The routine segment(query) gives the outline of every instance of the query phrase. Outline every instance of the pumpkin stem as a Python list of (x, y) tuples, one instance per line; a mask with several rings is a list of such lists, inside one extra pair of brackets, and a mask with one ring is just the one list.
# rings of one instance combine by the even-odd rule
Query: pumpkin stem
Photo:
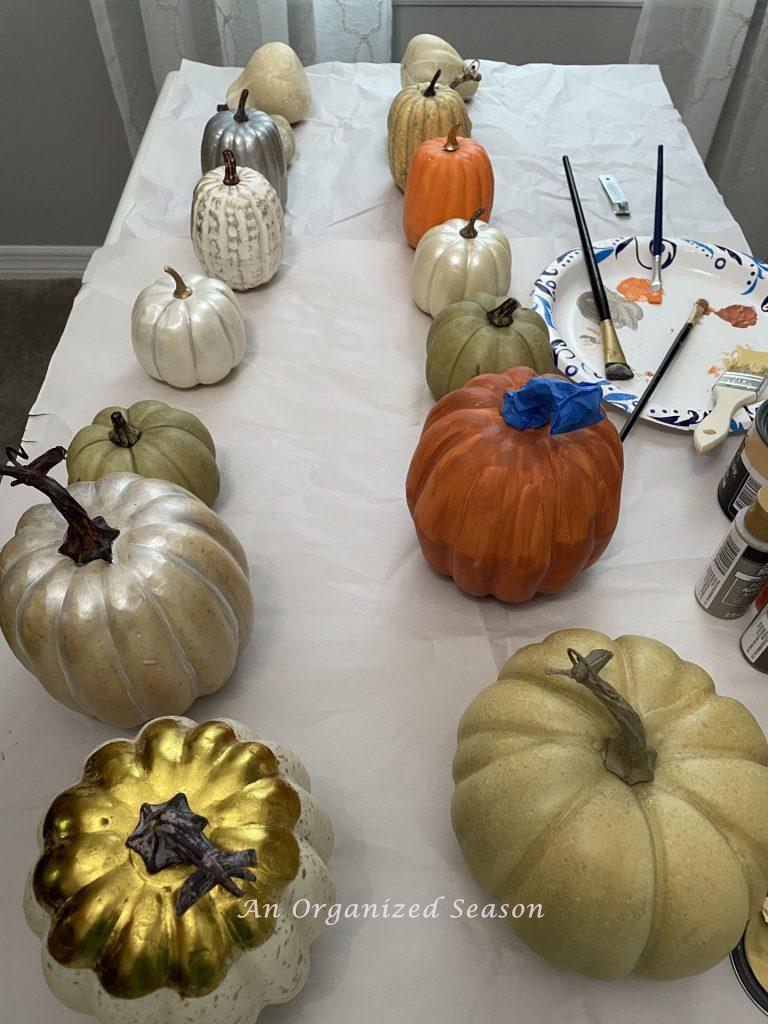
[(169, 266), (164, 266), (164, 272), (168, 274), (174, 279), (175, 287), (173, 297), (177, 299), (185, 299), (192, 295), (192, 290), (187, 285), (176, 270)]
[(228, 149), (223, 151), (223, 159), (225, 168), (225, 172), (223, 180), (223, 184), (230, 186), (234, 186), (240, 183), (240, 179), (237, 173), (236, 163), (234, 153)]
[(234, 121), (241, 123), (247, 122), (249, 119), (246, 112), (246, 103), (249, 92), (249, 89), (243, 89), (240, 95), (236, 112), (234, 116)]
[(436, 84), (441, 74), (441, 69), (438, 68), (435, 73), (431, 81), (422, 95), (425, 97), (432, 97), (436, 95)]
[(514, 298), (507, 298), (498, 306), (487, 312), (487, 320), (495, 327), (503, 328), (509, 326), (513, 322), (514, 314), (521, 304)]
[(547, 675), (563, 675), (584, 685), (594, 694), (619, 725), (620, 734), (610, 738), (606, 744), (604, 762), (605, 768), (630, 786), (642, 782), (653, 781), (657, 752), (648, 747), (645, 729), (641, 718), (629, 702), (611, 685), (598, 674), (613, 656), (612, 652), (605, 650), (594, 650), (585, 657), (570, 647), (567, 651), (572, 667), (568, 670), (547, 669)]
[(217, 886), (221, 886), (234, 896), (242, 897), (243, 891), (231, 878), (255, 881), (255, 876), (247, 867), (257, 864), (257, 854), (253, 848), (230, 852), (216, 847), (202, 831), (210, 824), (206, 818), (193, 812), (184, 793), (180, 792), (169, 800), (155, 805), (145, 803), (141, 806), (138, 824), (124, 844), (141, 856), (148, 874), (155, 874), (170, 866), (179, 865), (193, 865), (198, 869), (188, 876), (177, 892), (175, 907), (176, 916), (180, 917), (201, 898)]
[(110, 527), (100, 515), (92, 519), (66, 488), (46, 474), (66, 458), (66, 450), (60, 446), (51, 449), (24, 465), (19, 465), (19, 459), (30, 458), (21, 445), (18, 449), (6, 447), (6, 455), (12, 466), (0, 466), (0, 477), (5, 476), (12, 478), (11, 486), (25, 485), (33, 487), (46, 495), (54, 506), (67, 521), (67, 531), (63, 542), (58, 551), (80, 565), (99, 559), (112, 563), (112, 544), (119, 535), (119, 531)]
[(222, 103), (224, 104), (217, 104), (216, 110), (220, 113), (229, 110), (228, 104), (226, 103)]
[(478, 237), (478, 232), (475, 225), (476, 220), (485, 212), (483, 207), (475, 212), (464, 227), (459, 232), (462, 237), (468, 239), (472, 239)]
[(114, 444), (123, 448), (131, 448), (141, 439), (141, 431), (129, 423), (119, 410), (112, 412), (110, 418), (113, 425), (113, 429), (109, 435), (109, 440)]
[(460, 148), (459, 143), (457, 138), (457, 134), (460, 128), (460, 124), (456, 123), (449, 128), (447, 134), (446, 141), (442, 149), (447, 152), (455, 152)]
[(461, 74), (459, 75), (450, 82), (450, 88), (455, 89), (466, 81), (476, 81), (478, 82), (482, 80), (482, 76), (479, 72), (479, 60), (473, 60), (469, 65), (465, 65)]

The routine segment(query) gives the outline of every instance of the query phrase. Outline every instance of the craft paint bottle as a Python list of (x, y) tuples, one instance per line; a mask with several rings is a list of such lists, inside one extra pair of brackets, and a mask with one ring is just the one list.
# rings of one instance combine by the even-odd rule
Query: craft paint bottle
[(755, 500), (759, 488), (768, 483), (768, 402), (763, 402), (758, 409), (752, 424), (718, 486), (718, 499), (723, 510), (729, 519), (733, 519), (741, 509), (750, 505)]
[(744, 614), (768, 579), (768, 486), (762, 486), (751, 506), (740, 510), (725, 537), (694, 588), (697, 602), (710, 614), (723, 619), (737, 618)]

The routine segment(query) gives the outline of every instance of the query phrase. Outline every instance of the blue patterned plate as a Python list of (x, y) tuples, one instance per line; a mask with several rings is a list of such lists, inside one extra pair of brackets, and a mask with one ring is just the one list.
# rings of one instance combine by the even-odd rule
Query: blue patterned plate
[[(651, 265), (650, 238), (632, 236), (594, 243), (594, 248), (608, 294), (613, 318), (626, 357), (636, 374), (632, 381), (606, 381), (597, 318), (580, 249), (571, 250), (555, 259), (538, 278), (532, 291), (532, 304), (547, 323), (556, 364), (572, 380), (600, 382), (607, 400), (628, 414), (698, 298), (707, 299), (711, 311), (691, 333), (642, 416), (670, 428), (692, 430), (711, 408), (711, 390), (723, 370), (746, 365), (755, 372), (768, 372), (768, 264), (723, 246), (690, 240), (665, 239), (663, 253), (663, 304), (651, 306), (646, 298)], [(754, 418), (755, 405), (739, 412), (731, 428), (743, 431)]]

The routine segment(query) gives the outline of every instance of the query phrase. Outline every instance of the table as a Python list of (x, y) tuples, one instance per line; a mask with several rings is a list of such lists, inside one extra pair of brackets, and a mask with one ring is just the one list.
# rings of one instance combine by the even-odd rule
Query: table
[[(639, 425), (628, 444), (621, 522), (606, 555), (565, 594), (518, 607), (468, 598), (429, 570), (419, 552), (403, 496), (405, 473), (430, 401), (422, 376), (428, 321), (409, 301), (410, 251), (400, 237), (400, 197), (385, 172), (383, 118), (397, 83), (396, 67), (324, 65), (310, 70), (314, 99), (312, 115), (297, 131), (298, 157), (291, 175), (286, 262), (272, 284), (241, 297), (250, 335), (244, 364), (220, 385), (181, 393), (144, 376), (131, 351), (129, 318), (134, 297), (164, 265), (195, 267), (185, 221), (202, 121), (235, 72), (184, 64), (158, 107), (154, 133), (141, 155), (115, 242), (96, 252), (26, 428), (30, 455), (67, 440), (103, 406), (153, 396), (201, 415), (217, 442), (223, 484), (216, 509), (240, 537), (248, 554), (257, 613), (254, 638), (225, 689), (193, 706), (190, 717), (233, 716), (294, 749), (310, 769), (315, 797), (332, 815), (338, 840), (331, 864), (341, 903), (424, 903), (446, 896), (438, 920), (342, 920), (313, 946), (311, 980), (298, 1000), (264, 1012), (263, 1022), (351, 1022), (370, 1012), (383, 1024), (464, 1023), (475, 1020), (554, 1021), (578, 1024), (756, 1021), (761, 1017), (743, 995), (727, 961), (698, 978), (660, 985), (636, 978), (605, 985), (549, 966), (511, 935), (503, 922), (451, 918), (452, 901), (487, 902), (463, 866), (450, 826), (451, 767), (458, 716), (516, 648), (567, 624), (657, 636), (712, 673), (720, 690), (744, 701), (768, 731), (768, 686), (740, 657), (736, 641), (744, 624), (706, 617), (693, 600), (692, 585), (725, 528), (714, 489), (736, 439), (710, 457), (695, 457), (688, 438)], [(598, 171), (613, 170), (634, 204), (633, 231), (649, 229), (656, 141), (665, 142), (669, 166), (668, 229), (744, 247), (743, 235), (714, 190), (654, 68), (491, 67), (470, 113), (497, 169), (499, 219), (513, 242), (513, 292), (523, 297), (552, 255), (577, 244), (557, 160), (568, 149), (582, 186), (595, 239), (623, 232), (595, 183)], [(73, 1024), (81, 1018), (55, 1003), (41, 977), (37, 940), (25, 928), (20, 907), (25, 876), (35, 859), (36, 823), (58, 789), (73, 782), (90, 749), (120, 732), (59, 707), (1, 645), (3, 716), (0, 770), (4, 828), (0, 837), (3, 1024)], [(7, 537), (31, 497), (27, 489), (2, 487), (0, 534)]]

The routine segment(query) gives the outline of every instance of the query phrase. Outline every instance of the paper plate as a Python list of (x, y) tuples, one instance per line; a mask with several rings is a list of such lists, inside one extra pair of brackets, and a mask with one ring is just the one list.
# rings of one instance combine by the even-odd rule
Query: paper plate
[[(593, 244), (606, 289), (619, 339), (636, 376), (631, 381), (606, 381), (599, 330), (581, 249), (574, 249), (558, 257), (535, 281), (531, 303), (547, 323), (557, 367), (572, 380), (600, 382), (607, 400), (628, 414), (688, 315), (696, 299), (705, 298), (712, 310), (692, 331), (645, 410), (642, 417), (671, 428), (692, 430), (712, 408), (711, 390), (722, 371), (747, 364), (753, 372), (768, 374), (768, 264), (720, 245), (683, 239), (664, 239), (662, 260), (664, 296), (661, 305), (651, 305), (642, 294), (650, 279), (651, 239), (631, 236)], [(744, 431), (754, 417), (757, 404), (737, 413), (731, 428)]]

